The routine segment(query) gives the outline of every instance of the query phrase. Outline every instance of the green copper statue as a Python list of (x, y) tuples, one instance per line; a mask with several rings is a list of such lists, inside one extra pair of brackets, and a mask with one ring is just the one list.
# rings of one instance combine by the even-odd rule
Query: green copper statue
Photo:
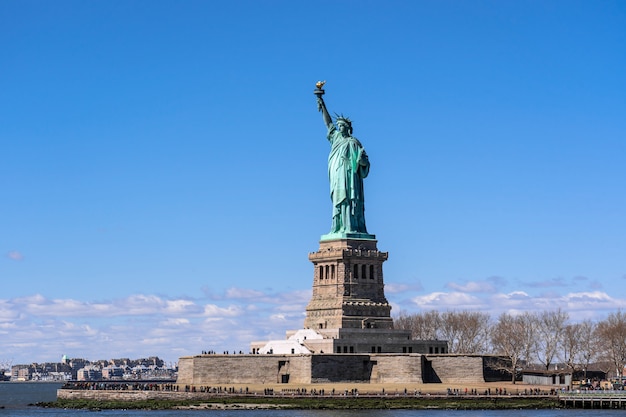
[(343, 116), (337, 116), (334, 124), (322, 97), (325, 91), (321, 88), (325, 82), (318, 82), (313, 93), (317, 96), (318, 110), (322, 112), (323, 120), (328, 129), (327, 138), (330, 142), (331, 148), (328, 159), (328, 170), (330, 185), (330, 195), (333, 207), (332, 225), (330, 233), (322, 236), (322, 240), (329, 240), (346, 238), (361, 239), (375, 239), (375, 235), (367, 234), (364, 211), (364, 198), (363, 179), (368, 176), (370, 165), (366, 152), (361, 144), (352, 134), (352, 124), (349, 118)]

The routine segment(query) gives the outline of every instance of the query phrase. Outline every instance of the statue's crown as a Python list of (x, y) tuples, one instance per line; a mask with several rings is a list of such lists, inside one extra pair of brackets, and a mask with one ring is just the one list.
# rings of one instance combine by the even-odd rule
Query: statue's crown
[(342, 114), (341, 115), (335, 114), (335, 121), (337, 122), (341, 121), (345, 123), (351, 128), (352, 126), (352, 122), (349, 117), (347, 117)]

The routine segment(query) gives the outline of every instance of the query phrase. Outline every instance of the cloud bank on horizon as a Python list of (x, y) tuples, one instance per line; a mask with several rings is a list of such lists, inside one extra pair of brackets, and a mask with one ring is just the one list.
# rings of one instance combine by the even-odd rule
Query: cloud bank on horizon
[[(164, 296), (137, 294), (120, 299), (93, 301), (83, 301), (72, 299), (49, 299), (40, 294), (10, 299), (0, 299), (0, 334), (2, 338), (4, 360), (11, 359), (16, 363), (45, 362), (55, 361), (63, 355), (94, 360), (124, 357), (137, 358), (156, 355), (174, 364), (180, 356), (193, 355), (205, 351), (249, 353), (249, 342), (285, 338), (284, 331), (301, 328), (304, 320), (305, 308), (311, 296), (310, 291), (282, 292), (266, 292), (232, 287), (222, 294), (208, 294), (201, 298), (172, 299)], [(560, 308), (569, 313), (572, 321), (587, 319), (600, 320), (610, 313), (626, 307), (626, 302), (601, 291), (571, 292), (560, 296), (543, 294), (534, 295), (521, 291), (502, 293), (489, 289), (486, 293), (479, 284), (467, 283), (463, 285), (449, 284), (457, 290), (410, 296), (409, 285), (395, 285), (396, 290), (405, 289), (400, 293), (391, 289), (387, 295), (394, 308), (394, 315), (427, 310), (464, 310), (488, 312), (494, 320), (503, 312), (517, 314), (527, 311), (546, 311)], [(398, 301), (400, 295), (408, 298)]]

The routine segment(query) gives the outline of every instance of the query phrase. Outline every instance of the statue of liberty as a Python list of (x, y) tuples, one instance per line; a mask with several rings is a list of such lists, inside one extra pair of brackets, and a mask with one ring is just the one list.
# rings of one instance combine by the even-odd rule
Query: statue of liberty
[(318, 109), (322, 114), (324, 122), (327, 128), (327, 138), (330, 143), (331, 148), (328, 159), (328, 171), (330, 186), (330, 196), (333, 208), (331, 233), (322, 236), (322, 240), (329, 240), (341, 238), (373, 239), (376, 237), (367, 233), (364, 212), (364, 198), (363, 179), (368, 176), (370, 165), (367, 154), (358, 139), (352, 136), (353, 129), (351, 120), (343, 115), (335, 117), (335, 124), (328, 112), (322, 96), (325, 92), (321, 88), (324, 83), (318, 82), (314, 93), (317, 97)]

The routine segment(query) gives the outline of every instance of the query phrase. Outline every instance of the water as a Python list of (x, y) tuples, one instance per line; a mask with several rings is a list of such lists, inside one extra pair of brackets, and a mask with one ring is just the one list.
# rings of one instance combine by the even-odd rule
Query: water
[[(160, 410), (156, 411), (134, 410), (104, 410), (95, 414), (101, 417), (209, 417), (444, 417), (448, 416), (457, 417), (612, 417), (625, 414), (623, 410), (592, 410), (571, 409), (567, 410), (451, 410), (296, 410)], [(0, 383), (0, 406), (5, 406), (0, 411), (0, 417), (93, 417), (95, 412), (87, 410), (45, 409), (27, 405), (38, 402), (56, 401), (56, 390), (62, 385), (58, 383), (28, 383)]]
[[(0, 382), (0, 407), (10, 408), (23, 407), (29, 404), (40, 402), (45, 402), (56, 401), (57, 397), (56, 391), (63, 385), (62, 383), (32, 382)], [(4, 416), (3, 412), (0, 416)]]

